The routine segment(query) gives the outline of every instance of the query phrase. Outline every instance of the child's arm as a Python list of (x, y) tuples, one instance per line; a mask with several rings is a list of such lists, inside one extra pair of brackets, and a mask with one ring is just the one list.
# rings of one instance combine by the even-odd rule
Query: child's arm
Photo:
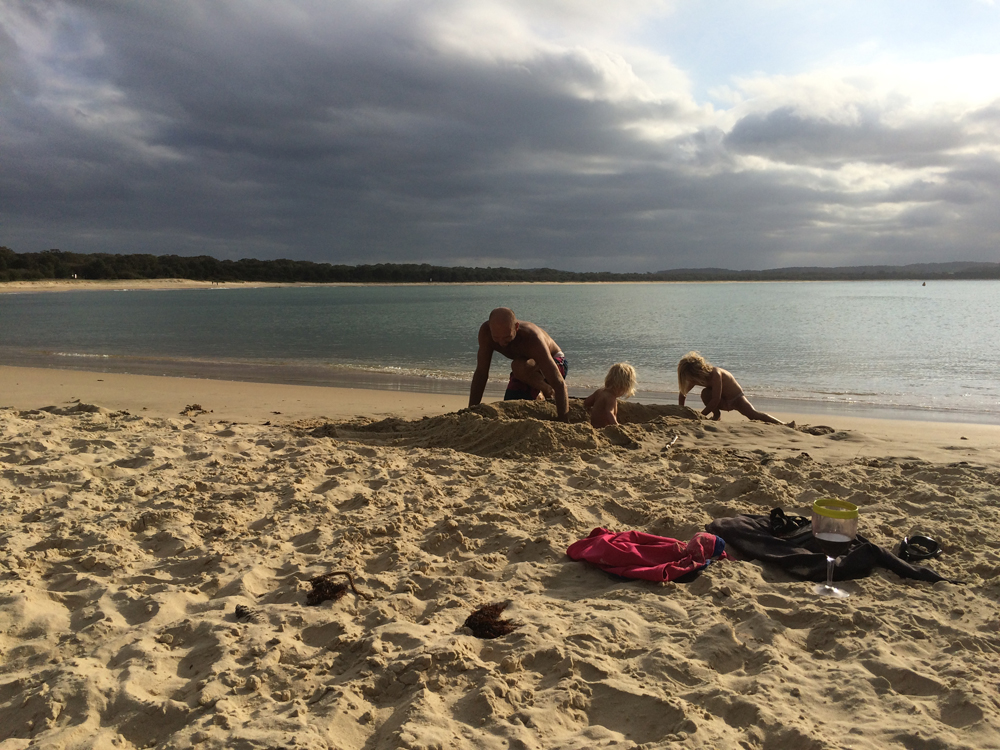
[(585, 409), (588, 411), (593, 407), (595, 403), (597, 398), (601, 391), (601, 389), (598, 389), (584, 400), (583, 404)]
[(707, 416), (718, 411), (722, 396), (722, 374), (720, 368), (714, 367), (709, 378), (709, 383), (708, 387), (711, 393), (710, 400), (702, 411), (703, 415)]

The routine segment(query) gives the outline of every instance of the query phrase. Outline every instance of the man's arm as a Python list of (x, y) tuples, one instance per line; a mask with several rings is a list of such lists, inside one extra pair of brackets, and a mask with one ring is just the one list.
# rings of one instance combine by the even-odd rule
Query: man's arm
[(558, 419), (566, 421), (569, 409), (568, 400), (568, 391), (561, 373), (547, 348), (539, 345), (539, 351), (534, 354), (534, 358), (547, 383), (553, 387)]
[(702, 411), (703, 415), (707, 416), (717, 410), (721, 401), (722, 395), (722, 374), (717, 366), (712, 372), (709, 378), (709, 387), (711, 391), (711, 399)]
[(477, 354), (477, 365), (471, 383), (469, 406), (473, 406), (481, 403), (488, 380), (493, 353), (493, 345), (488, 326), (484, 324), (480, 329), (478, 337), (479, 346)]

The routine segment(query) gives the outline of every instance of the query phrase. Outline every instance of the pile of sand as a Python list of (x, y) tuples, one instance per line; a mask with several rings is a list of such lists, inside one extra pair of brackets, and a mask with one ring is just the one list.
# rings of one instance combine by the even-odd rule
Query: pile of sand
[(594, 450), (616, 446), (636, 448), (646, 432), (659, 432), (673, 420), (690, 421), (699, 419), (697, 413), (685, 407), (622, 403), (620, 411), (621, 425), (595, 430), (590, 425), (581, 400), (573, 398), (567, 424), (556, 420), (555, 406), (550, 402), (512, 401), (478, 405), (455, 413), (423, 418), (420, 422), (391, 417), (381, 420), (359, 419), (336, 422), (312, 419), (296, 422), (293, 426), (314, 437), (328, 437), (382, 446), (433, 448), (447, 448), (484, 457), (537, 457), (575, 450)]
[[(593, 430), (575, 410), (571, 425), (541, 419), (549, 405), (488, 405), (423, 420), (309, 420), (286, 425), (235, 424), (203, 415), (159, 420), (82, 405), (44, 411), (0, 410), (0, 747), (129, 748), (503, 748), (602, 747), (779, 748), (1000, 748), (1000, 475), (995, 464), (897, 457), (858, 432), (709, 422), (679, 408), (624, 405), (622, 429)], [(781, 570), (742, 560), (718, 561), (691, 584), (659, 584), (618, 579), (564, 556), (567, 545), (599, 526), (687, 539), (717, 517), (783, 508), (801, 513), (819, 496), (839, 496), (861, 505), (862, 533), (887, 548), (916, 529), (940, 539), (945, 554), (933, 566), (966, 585), (918, 583), (882, 571), (846, 585), (851, 599), (823, 600)], [(478, 640), (461, 627), (475, 607), (509, 601), (504, 615), (524, 625), (497, 640)], [(307, 606), (311, 578), (335, 570), (350, 571), (364, 594)]]

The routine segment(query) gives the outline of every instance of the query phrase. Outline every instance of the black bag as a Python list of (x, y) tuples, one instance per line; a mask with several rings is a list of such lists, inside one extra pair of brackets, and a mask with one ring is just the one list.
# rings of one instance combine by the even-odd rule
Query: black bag
[[(812, 536), (810, 523), (781, 521), (781, 519), (804, 519), (800, 516), (785, 516), (781, 509), (773, 509), (781, 512), (774, 528), (783, 535), (779, 536), (772, 532), (774, 513), (770, 516), (743, 515), (715, 520), (705, 527), (707, 531), (720, 537), (744, 558), (772, 563), (781, 567), (793, 575), (806, 580), (825, 581), (827, 576), (826, 555), (820, 551)], [(931, 582), (948, 580), (927, 567), (915, 566), (859, 535), (847, 553), (837, 559), (834, 569), (834, 580), (844, 580), (866, 577), (876, 567), (884, 567), (902, 577)]]

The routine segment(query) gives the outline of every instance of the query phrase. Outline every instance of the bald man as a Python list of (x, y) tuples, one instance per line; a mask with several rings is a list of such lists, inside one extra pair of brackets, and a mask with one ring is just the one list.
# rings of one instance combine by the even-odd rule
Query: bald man
[(492, 311), (488, 320), (481, 325), (478, 336), (477, 366), (472, 381), (469, 406), (481, 403), (489, 375), (493, 353), (498, 352), (511, 360), (511, 374), (504, 400), (547, 398), (554, 398), (559, 419), (565, 421), (568, 414), (568, 393), (564, 378), (569, 370), (565, 356), (553, 339), (541, 327), (526, 321), (518, 321), (513, 311), (508, 308), (497, 308)]

